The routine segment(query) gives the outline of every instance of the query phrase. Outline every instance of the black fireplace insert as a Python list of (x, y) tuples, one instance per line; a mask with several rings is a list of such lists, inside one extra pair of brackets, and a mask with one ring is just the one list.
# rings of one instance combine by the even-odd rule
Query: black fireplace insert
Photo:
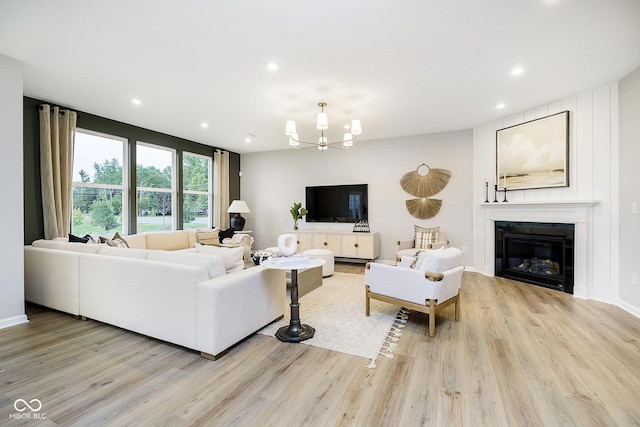
[(574, 273), (574, 224), (558, 223), (518, 222), (495, 221), (495, 275), (566, 292), (573, 295)]

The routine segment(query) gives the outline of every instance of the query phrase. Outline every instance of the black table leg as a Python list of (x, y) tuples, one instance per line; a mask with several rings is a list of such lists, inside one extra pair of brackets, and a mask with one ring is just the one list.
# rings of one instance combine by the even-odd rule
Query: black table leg
[(282, 341), (287, 342), (299, 342), (313, 337), (315, 330), (314, 328), (308, 325), (301, 324), (299, 313), (298, 290), (297, 270), (293, 269), (291, 271), (291, 302), (290, 306), (291, 310), (290, 325), (282, 327), (276, 332), (275, 336)]

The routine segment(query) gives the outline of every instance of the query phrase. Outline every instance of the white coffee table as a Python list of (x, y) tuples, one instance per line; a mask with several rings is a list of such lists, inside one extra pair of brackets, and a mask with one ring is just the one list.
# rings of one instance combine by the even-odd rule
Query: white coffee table
[(276, 332), (275, 336), (282, 341), (287, 342), (299, 342), (314, 337), (315, 329), (309, 325), (301, 324), (299, 313), (298, 288), (298, 270), (313, 268), (321, 266), (325, 263), (325, 260), (319, 258), (311, 259), (299, 256), (293, 256), (264, 260), (260, 265), (266, 268), (286, 270), (291, 270), (291, 302), (290, 307), (291, 313), (289, 325), (282, 327)]

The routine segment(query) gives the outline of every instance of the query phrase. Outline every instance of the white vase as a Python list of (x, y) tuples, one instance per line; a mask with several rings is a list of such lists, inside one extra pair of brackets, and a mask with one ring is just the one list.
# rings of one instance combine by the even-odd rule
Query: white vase
[(297, 236), (294, 234), (283, 234), (278, 237), (278, 248), (280, 252), (283, 256), (290, 256), (296, 253), (297, 249)]

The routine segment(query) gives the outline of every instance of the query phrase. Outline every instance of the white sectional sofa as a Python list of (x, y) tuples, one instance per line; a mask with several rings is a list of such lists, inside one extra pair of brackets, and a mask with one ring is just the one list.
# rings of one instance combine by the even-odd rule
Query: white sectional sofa
[(124, 237), (131, 248), (121, 248), (95, 244), (72, 243), (56, 240), (38, 240), (25, 247), (25, 297), (27, 301), (85, 318), (93, 319), (199, 351), (205, 357), (216, 359), (225, 353), (230, 347), (269, 323), (283, 316), (286, 306), (285, 271), (266, 269), (260, 266), (241, 268), (225, 259), (225, 251), (242, 253), (243, 248), (218, 248), (223, 254), (197, 252), (195, 233), (188, 231), (148, 233)]

